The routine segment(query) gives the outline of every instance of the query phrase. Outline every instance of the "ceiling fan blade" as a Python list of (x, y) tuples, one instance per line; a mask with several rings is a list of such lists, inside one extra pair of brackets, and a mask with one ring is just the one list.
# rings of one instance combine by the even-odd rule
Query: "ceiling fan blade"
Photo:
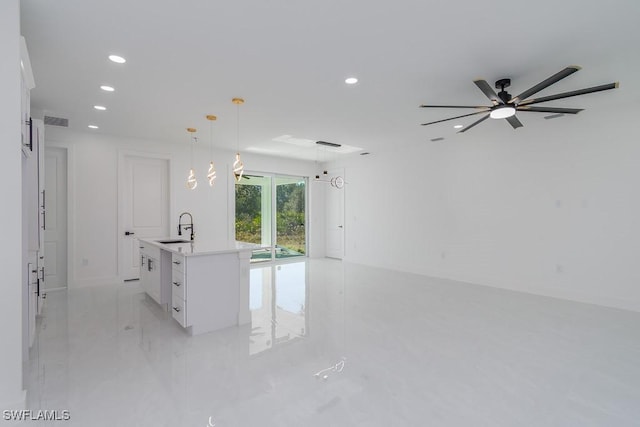
[(443, 122), (461, 118), (470, 116), (482, 113), (488, 111), (488, 108), (484, 110), (472, 113), (454, 117), (449, 118), (422, 124), (422, 126), (424, 126)]
[(571, 114), (577, 114), (584, 109), (567, 108), (545, 107), (518, 106), (517, 109), (518, 111), (522, 111), (550, 113)]
[(513, 116), (507, 117), (506, 120), (514, 129), (516, 129), (520, 127), (523, 127), (523, 124), (519, 121), (515, 115)]
[(612, 89), (619, 87), (619, 82), (613, 82), (615, 83), (606, 84), (598, 86), (577, 90), (539, 98), (535, 98), (521, 102), (518, 106), (528, 105), (566, 98), (575, 96), (597, 92)]
[(462, 133), (466, 131), (480, 123), (485, 120), (491, 115), (487, 114), (475, 122), (460, 130), (458, 133)]
[(517, 104), (534, 94), (570, 75), (581, 69), (581, 67), (577, 66), (570, 66), (557, 73), (518, 95), (510, 100), (510, 103), (515, 103)]
[(478, 79), (473, 81), (479, 89), (495, 104), (493, 105), (504, 104), (504, 103), (498, 96), (491, 86), (484, 79)]
[(447, 105), (421, 105), (418, 107), (423, 108), (466, 108), (481, 109), (485, 110), (489, 108), (490, 107), (484, 106), (467, 106)]

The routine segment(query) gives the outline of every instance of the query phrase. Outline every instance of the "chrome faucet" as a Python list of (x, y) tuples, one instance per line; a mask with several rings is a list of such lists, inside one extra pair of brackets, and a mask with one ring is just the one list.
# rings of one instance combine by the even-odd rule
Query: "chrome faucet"
[[(193, 218), (190, 212), (184, 212), (180, 214), (179, 218), (178, 231), (178, 235), (181, 236), (182, 234), (182, 230), (190, 230), (190, 237), (191, 241), (194, 241), (195, 233), (194, 235)], [(182, 217), (187, 214), (190, 218), (190, 222), (188, 223), (183, 224), (182, 221)]]

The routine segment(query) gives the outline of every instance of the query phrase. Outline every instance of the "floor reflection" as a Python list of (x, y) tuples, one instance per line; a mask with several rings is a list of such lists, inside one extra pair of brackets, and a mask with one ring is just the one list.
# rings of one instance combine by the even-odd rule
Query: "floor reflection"
[(307, 266), (305, 261), (278, 265), (272, 265), (252, 268), (250, 274), (250, 305), (252, 325), (249, 350), (251, 355), (259, 354), (276, 346), (294, 341), (308, 335), (308, 328), (309, 284)]

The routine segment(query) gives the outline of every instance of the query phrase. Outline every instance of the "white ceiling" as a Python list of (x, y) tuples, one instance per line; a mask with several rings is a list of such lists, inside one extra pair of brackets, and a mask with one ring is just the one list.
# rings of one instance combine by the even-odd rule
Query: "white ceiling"
[[(68, 118), (72, 129), (86, 132), (88, 123), (100, 125), (99, 133), (188, 143), (186, 127), (198, 127), (200, 139), (209, 142), (209, 124), (204, 115), (215, 114), (216, 145), (236, 149), (236, 106), (230, 102), (234, 96), (247, 100), (240, 110), (240, 148), (282, 156), (317, 159), (319, 151), (272, 140), (283, 135), (346, 144), (376, 153), (430, 143), (431, 138), (444, 137), (446, 142), (475, 137), (516, 138), (546, 124), (542, 113), (518, 113), (525, 127), (514, 131), (505, 121), (487, 121), (464, 134), (456, 135), (452, 121), (424, 128), (420, 123), (466, 113), (470, 110), (419, 110), (418, 104), (487, 104), (487, 100), (471, 81), (482, 76), (491, 84), (503, 76), (512, 78), (511, 93), (515, 95), (569, 65), (580, 65), (584, 69), (540, 93), (546, 95), (620, 80), (621, 89), (544, 104), (611, 112), (618, 108), (638, 108), (640, 63), (636, 25), (640, 16), (640, 2), (634, 0), (447, 1), (401, 0), (382, 2), (359, 0), (239, 0), (229, 1), (193, 0), (169, 1), (147, 0), (22, 0), (22, 33), (26, 37), (37, 85), (31, 94), (34, 108), (49, 115)], [(129, 60), (124, 66), (111, 63), (106, 57), (114, 52)], [(579, 126), (585, 111), (574, 117), (563, 117), (568, 126)], [(359, 77), (360, 83), (348, 87), (343, 80), (351, 75)], [(115, 93), (105, 93), (98, 88), (104, 83), (116, 87)], [(104, 113), (91, 108), (97, 103), (108, 107)], [(472, 117), (458, 121), (467, 125), (476, 119)]]

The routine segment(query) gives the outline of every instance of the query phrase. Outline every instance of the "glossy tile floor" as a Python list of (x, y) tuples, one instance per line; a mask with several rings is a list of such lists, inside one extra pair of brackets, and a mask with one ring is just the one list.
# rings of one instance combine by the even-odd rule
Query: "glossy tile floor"
[[(313, 260), (274, 266), (253, 266), (251, 277), (252, 324), (191, 338), (134, 284), (117, 285), (49, 294), (32, 354), (28, 384), (29, 409), (70, 410), (71, 421), (48, 424), (72, 426), (332, 426), (640, 426), (640, 314), (326, 260)], [(29, 422), (25, 425), (48, 425), (44, 422)]]

